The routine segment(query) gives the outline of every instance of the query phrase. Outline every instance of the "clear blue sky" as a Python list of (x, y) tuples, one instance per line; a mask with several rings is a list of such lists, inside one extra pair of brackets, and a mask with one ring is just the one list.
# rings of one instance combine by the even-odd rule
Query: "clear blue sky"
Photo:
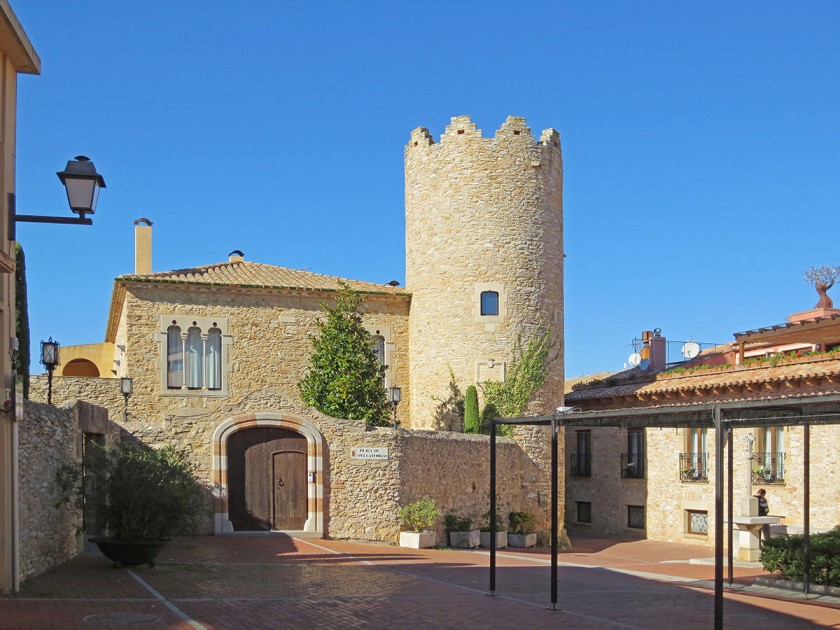
[(807, 266), (840, 263), (840, 36), (840, 3), (834, 0), (714, 2), (631, 1), (521, 2), (299, 2), (195, 0), (128, 2), (109, 0), (10, 0), (42, 60), (42, 74), (19, 79), (17, 188), (19, 213), (70, 215), (56, 172), (75, 154), (89, 155), (106, 179), (93, 227), (18, 224), (18, 238), (26, 250), (33, 349), (49, 335), (65, 345), (103, 341), (113, 278), (133, 271), (133, 220), (144, 215), (154, 221), (154, 271), (225, 261), (230, 250), (242, 249), (248, 260), (377, 282), (404, 280), (403, 149), (413, 127), (426, 126), (437, 139), (452, 115), (468, 114), (490, 136), (509, 114), (525, 116), (535, 135), (548, 126), (560, 130), (565, 161), (566, 347), (567, 377), (622, 367), (639, 332), (659, 326), (669, 339), (727, 342), (734, 332), (781, 322), (791, 313), (814, 307), (818, 294), (801, 279)]

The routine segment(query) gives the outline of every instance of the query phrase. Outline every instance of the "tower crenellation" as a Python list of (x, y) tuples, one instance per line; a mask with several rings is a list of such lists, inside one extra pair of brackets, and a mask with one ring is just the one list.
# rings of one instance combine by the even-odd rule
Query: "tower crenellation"
[[(451, 370), (461, 388), (488, 380), (503, 380), (518, 336), (527, 340), (540, 324), (551, 324), (557, 349), (561, 351), (563, 322), (562, 163), (559, 134), (553, 129), (546, 129), (536, 141), (524, 118), (509, 116), (493, 136), (485, 138), (469, 116), (453, 116), (437, 144), (426, 127), (413, 130), (405, 152), (406, 204), (406, 286), (412, 293), (409, 351), (411, 356), (412, 425), (419, 428), (435, 428), (435, 408), (446, 394)], [(543, 390), (545, 410), (562, 399), (562, 358)], [(492, 302), (484, 313), (482, 304), (486, 298)]]

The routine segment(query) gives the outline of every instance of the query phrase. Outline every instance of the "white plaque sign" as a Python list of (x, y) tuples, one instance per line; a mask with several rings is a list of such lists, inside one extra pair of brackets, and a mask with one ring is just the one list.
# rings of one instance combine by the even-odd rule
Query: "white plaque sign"
[(362, 447), (359, 446), (351, 448), (351, 459), (374, 460), (388, 460), (388, 447)]

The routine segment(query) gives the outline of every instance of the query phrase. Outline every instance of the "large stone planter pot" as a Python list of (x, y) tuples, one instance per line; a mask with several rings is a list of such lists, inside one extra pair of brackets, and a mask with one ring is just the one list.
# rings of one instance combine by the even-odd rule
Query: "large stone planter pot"
[(508, 545), (512, 547), (517, 547), (524, 548), (536, 546), (537, 538), (537, 533), (527, 534), (516, 534), (508, 533)]
[(474, 548), (479, 546), (480, 542), (480, 531), (478, 529), (464, 532), (449, 531), (449, 536), (450, 546), (458, 548)]
[(418, 549), (422, 549), (434, 547), (436, 542), (436, 536), (435, 532), (417, 532), (406, 531), (400, 532), (399, 541), (399, 546), (404, 547)]
[[(501, 549), (507, 547), (508, 541), (506, 531), (496, 531), (496, 549)], [(491, 539), (491, 532), (482, 531), (480, 534), (480, 546), (488, 548), (490, 547)]]
[(140, 541), (128, 542), (105, 538), (91, 538), (92, 542), (96, 543), (102, 553), (116, 564), (124, 566), (135, 566), (147, 563), (151, 568), (155, 566), (154, 560), (164, 548), (168, 541)]

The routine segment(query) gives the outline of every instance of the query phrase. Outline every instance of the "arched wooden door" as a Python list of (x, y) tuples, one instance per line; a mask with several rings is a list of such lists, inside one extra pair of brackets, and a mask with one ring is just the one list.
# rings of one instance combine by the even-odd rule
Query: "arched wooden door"
[(258, 427), (235, 432), (228, 440), (228, 455), (229, 517), (235, 531), (246, 531), (280, 529), (302, 529), (307, 517), (307, 439), (292, 430), (272, 427)]

